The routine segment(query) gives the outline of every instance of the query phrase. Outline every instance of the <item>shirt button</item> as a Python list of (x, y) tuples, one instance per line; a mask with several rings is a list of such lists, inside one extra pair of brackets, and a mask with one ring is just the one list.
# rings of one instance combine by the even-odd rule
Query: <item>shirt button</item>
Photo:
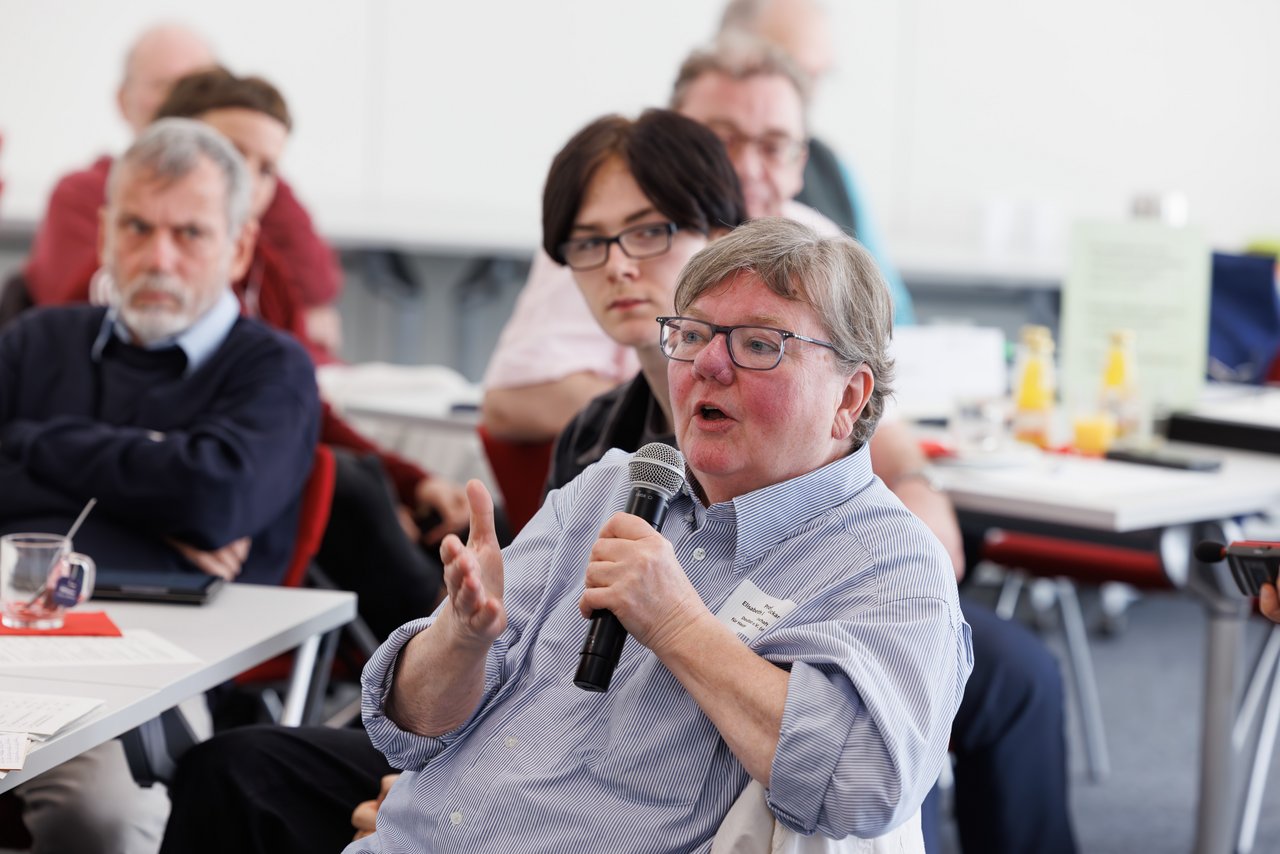
[(518, 745), (518, 740), (513, 737), (507, 737), (505, 740), (505, 744), (507, 748), (512, 749), (516, 748)]
[(685, 516), (685, 521), (688, 523), (693, 523), (695, 520), (695, 515), (692, 513), (690, 513)]
[(694, 559), (700, 561), (705, 558), (705, 549), (699, 547), (694, 550), (693, 555)]
[(455, 810), (450, 816), (450, 821), (452, 825), (456, 826), (460, 824), (463, 820), (463, 816), (461, 812)]

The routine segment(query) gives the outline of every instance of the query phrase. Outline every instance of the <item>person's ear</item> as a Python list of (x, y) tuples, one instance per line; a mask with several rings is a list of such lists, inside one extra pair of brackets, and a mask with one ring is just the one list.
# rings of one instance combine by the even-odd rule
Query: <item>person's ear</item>
[(865, 363), (858, 366), (845, 382), (832, 422), (832, 438), (841, 441), (847, 440), (852, 434), (854, 426), (869, 400), (874, 387), (874, 379), (869, 367)]
[(258, 222), (254, 219), (248, 219), (243, 225), (234, 240), (232, 260), (230, 268), (231, 281), (235, 282), (242, 278), (248, 269), (253, 256), (259, 231)]
[(711, 228), (708, 234), (708, 242), (713, 242), (729, 234), (731, 229), (721, 226), (717, 226)]

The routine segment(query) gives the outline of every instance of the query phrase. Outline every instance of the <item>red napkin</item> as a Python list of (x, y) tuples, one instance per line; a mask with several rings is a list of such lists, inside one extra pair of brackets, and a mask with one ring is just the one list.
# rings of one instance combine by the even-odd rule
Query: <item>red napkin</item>
[(956, 454), (954, 448), (940, 441), (929, 439), (920, 439), (918, 443), (922, 451), (927, 459), (935, 459), (947, 457), (954, 457)]
[(65, 614), (63, 627), (56, 629), (23, 629), (11, 628), (0, 624), (0, 637), (7, 636), (105, 636), (118, 637), (123, 634), (105, 612), (82, 612), (74, 611)]

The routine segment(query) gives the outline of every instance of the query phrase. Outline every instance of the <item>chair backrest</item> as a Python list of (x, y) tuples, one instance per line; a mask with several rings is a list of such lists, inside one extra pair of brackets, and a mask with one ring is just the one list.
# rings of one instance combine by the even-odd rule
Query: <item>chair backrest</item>
[[(311, 471), (304, 486), (294, 550), (280, 585), (287, 587), (301, 587), (307, 581), (313, 559), (318, 551), (329, 519), (336, 474), (336, 462), (332, 450), (326, 445), (317, 443)], [(244, 687), (281, 681), (289, 676), (292, 666), (292, 653), (286, 653), (249, 669), (235, 677), (235, 684)]]
[(288, 587), (302, 587), (312, 560), (318, 551), (328, 522), (334, 488), (336, 464), (333, 454), (329, 447), (323, 444), (317, 444), (312, 469), (304, 486), (297, 533), (293, 552), (281, 585)]
[(532, 443), (518, 443), (495, 438), (481, 425), (477, 429), (487, 457), (503, 499), (512, 534), (516, 534), (533, 516), (540, 505), (550, 465), (553, 446), (551, 441)]
[(1280, 300), (1276, 288), (1276, 257), (1213, 253), (1209, 340), (1209, 377), (1216, 380), (1259, 384), (1266, 380), (1280, 348)]

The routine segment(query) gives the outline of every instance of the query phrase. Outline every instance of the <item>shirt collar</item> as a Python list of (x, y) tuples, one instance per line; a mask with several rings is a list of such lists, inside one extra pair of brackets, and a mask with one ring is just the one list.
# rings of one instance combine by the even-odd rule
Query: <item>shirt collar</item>
[(131, 335), (119, 314), (118, 308), (114, 306), (105, 315), (102, 326), (91, 350), (91, 358), (95, 361), (101, 361), (103, 351), (112, 336), (124, 343), (150, 350), (156, 350), (174, 346), (182, 350), (187, 360), (184, 377), (192, 374), (208, 360), (223, 342), (239, 317), (239, 302), (231, 291), (227, 289), (216, 303), (190, 326), (179, 334), (145, 345), (134, 345)]
[[(874, 480), (868, 443), (858, 450), (809, 473), (738, 496), (731, 500), (706, 508), (704, 517), (707, 523), (715, 526), (726, 525), (736, 537), (734, 564), (735, 571), (751, 566), (767, 551), (785, 538), (794, 534), (798, 527), (846, 502), (853, 495), (866, 488)], [(683, 487), (693, 502), (693, 512), (700, 517), (704, 512), (690, 478)]]

